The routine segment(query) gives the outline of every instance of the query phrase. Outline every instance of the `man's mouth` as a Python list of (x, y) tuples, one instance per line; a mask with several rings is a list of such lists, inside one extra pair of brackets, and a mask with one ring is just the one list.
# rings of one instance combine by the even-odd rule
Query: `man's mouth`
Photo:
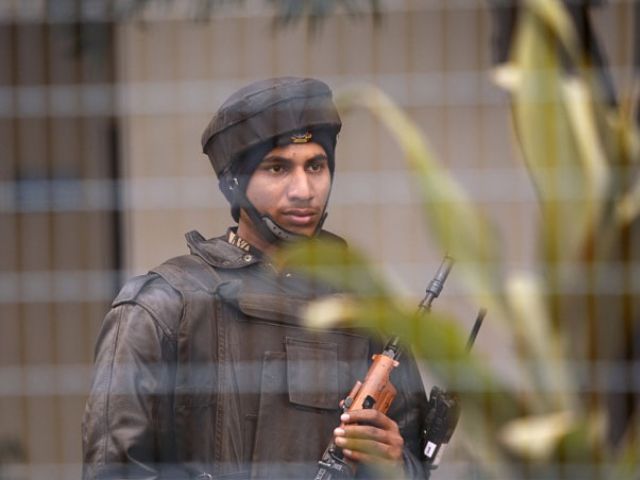
[(304, 208), (295, 208), (293, 209), (288, 209), (282, 212), (283, 217), (290, 223), (296, 225), (305, 226), (310, 224), (314, 222), (318, 215), (318, 211), (314, 209)]

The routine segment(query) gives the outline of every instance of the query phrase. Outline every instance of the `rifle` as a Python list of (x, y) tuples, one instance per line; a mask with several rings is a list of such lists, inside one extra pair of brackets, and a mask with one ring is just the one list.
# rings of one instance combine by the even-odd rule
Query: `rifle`
[[(343, 413), (355, 410), (373, 408), (383, 413), (387, 412), (397, 392), (390, 380), (391, 371), (398, 366), (401, 353), (399, 337), (394, 336), (387, 342), (381, 354), (372, 355), (372, 363), (363, 382), (357, 381), (342, 403)], [(432, 388), (428, 404), (429, 411), (422, 429), (422, 442), (425, 462), (434, 470), (437, 466), (444, 446), (448, 443), (460, 415), (460, 407), (457, 395), (445, 392), (437, 387)], [(332, 439), (318, 463), (318, 470), (314, 480), (325, 480), (354, 478), (356, 471), (356, 465), (345, 458), (341, 450)], [(453, 258), (446, 256), (427, 288), (425, 296), (418, 306), (419, 313), (426, 313), (430, 311), (433, 300), (439, 296), (453, 264)], [(466, 348), (470, 349), (481, 325), (485, 311), (480, 312)]]

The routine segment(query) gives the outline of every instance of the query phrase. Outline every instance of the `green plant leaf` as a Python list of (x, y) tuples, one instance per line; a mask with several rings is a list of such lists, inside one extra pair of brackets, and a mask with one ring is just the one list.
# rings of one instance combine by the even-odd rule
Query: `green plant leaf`
[(340, 92), (335, 98), (339, 108), (346, 112), (356, 107), (366, 107), (391, 133), (403, 151), (409, 167), (413, 172), (421, 196), (423, 209), (430, 233), (442, 250), (456, 259), (456, 269), (468, 283), (479, 304), (485, 305), (495, 313), (502, 310), (503, 302), (499, 296), (501, 256), (496, 231), (485, 219), (481, 211), (473, 205), (466, 193), (445, 169), (440, 166), (415, 123), (382, 91), (372, 85), (357, 85)]
[(334, 287), (337, 291), (355, 294), (363, 298), (381, 298), (390, 299), (392, 296), (380, 274), (374, 269), (364, 255), (340, 242), (324, 239), (311, 239), (304, 241), (297, 242), (278, 252), (275, 258), (276, 263), (281, 269), (284, 265), (301, 270), (304, 274)]
[(542, 211), (542, 239), (546, 261), (552, 265), (578, 258), (583, 253), (589, 234), (595, 230), (600, 221), (609, 182), (606, 156), (594, 110), (594, 97), (585, 79), (575, 74), (568, 74), (561, 60), (562, 51), (578, 56), (576, 36), (564, 10), (553, 0), (544, 1), (528, 2), (520, 23), (512, 60), (511, 82), (507, 86), (512, 93), (514, 122), (528, 167), (540, 198)]
[(465, 415), (474, 416), (482, 416), (488, 403), (497, 413), (491, 418), (493, 432), (501, 422), (514, 417), (518, 411), (522, 411), (522, 403), (478, 358), (469, 355), (466, 348), (466, 334), (458, 325), (452, 316), (441, 312), (432, 312), (426, 315), (415, 313), (415, 307), (385, 298), (359, 298), (346, 295), (337, 295), (313, 302), (307, 309), (305, 317), (309, 325), (315, 327), (345, 327), (369, 329), (388, 338), (392, 335), (398, 335), (406, 348), (410, 348), (414, 354), (439, 381), (449, 389), (459, 393), (465, 405)]
[[(609, 477), (621, 480), (637, 480), (640, 476), (640, 438), (632, 432), (633, 428), (629, 428), (629, 432), (624, 439), (624, 442), (615, 456), (612, 471)], [(636, 433), (638, 428), (636, 425)], [(635, 421), (637, 422), (637, 417)]]
[(550, 414), (519, 418), (511, 421), (504, 425), (499, 433), (499, 437), (503, 445), (509, 450), (520, 457), (530, 460), (539, 461), (548, 461), (558, 446), (562, 438), (567, 436), (575, 426), (575, 418), (571, 412), (563, 411)]
[(467, 332), (462, 330), (453, 316), (439, 311), (433, 311), (427, 315), (417, 312), (417, 306), (402, 300), (392, 294), (364, 256), (340, 243), (320, 240), (309, 240), (292, 245), (278, 253), (277, 263), (297, 270), (309, 277), (333, 286), (338, 293), (323, 298), (311, 304), (305, 316), (309, 324), (315, 327), (333, 327), (337, 325), (364, 328), (387, 335), (397, 335), (410, 346), (417, 357), (428, 361), (429, 369), (453, 388), (461, 390), (469, 389), (480, 392), (499, 388), (503, 391), (502, 383), (467, 353)]
[(631, 223), (637, 219), (640, 214), (640, 178), (636, 178), (634, 182), (629, 181), (635, 176), (629, 170), (632, 168), (636, 169), (640, 163), (640, 131), (636, 123), (635, 119), (620, 115), (611, 120), (616, 138), (620, 140), (620, 151), (617, 157), (621, 159), (617, 166), (623, 179), (620, 183), (624, 182), (622, 193), (618, 196), (614, 214), (618, 228), (623, 228), (628, 227)]
[(577, 390), (565, 360), (566, 356), (558, 332), (552, 326), (550, 313), (542, 291), (541, 282), (531, 274), (523, 273), (513, 274), (508, 278), (506, 286), (507, 295), (511, 309), (512, 330), (519, 349), (518, 359), (523, 363), (523, 369), (528, 371), (528, 377), (535, 387), (535, 401), (531, 402), (536, 413), (543, 413), (552, 410), (571, 411), (577, 408), (577, 399), (571, 394)]

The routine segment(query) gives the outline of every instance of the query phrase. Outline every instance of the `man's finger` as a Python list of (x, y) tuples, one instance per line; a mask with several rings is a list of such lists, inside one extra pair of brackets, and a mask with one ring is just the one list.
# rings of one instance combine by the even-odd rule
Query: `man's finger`
[(382, 443), (366, 439), (360, 439), (341, 437), (336, 437), (336, 445), (344, 449), (349, 450), (357, 456), (366, 455), (371, 459), (393, 461), (397, 461), (399, 454), (401, 455), (401, 450), (396, 446)]
[(345, 455), (354, 460), (365, 461), (369, 462), (373, 461), (398, 462), (402, 457), (402, 447), (397, 445), (382, 443), (371, 440), (355, 438), (337, 437), (336, 444), (345, 451)]
[(342, 436), (350, 438), (355, 438), (368, 439), (384, 443), (389, 443), (388, 439), (389, 437), (389, 432), (385, 430), (373, 426), (365, 425), (357, 425), (347, 425), (334, 431), (334, 434), (338, 436)]
[(364, 425), (346, 425), (334, 431), (336, 445), (342, 448), (365, 454), (379, 459), (390, 460), (396, 462), (401, 459), (404, 443), (403, 439), (399, 432), (382, 430), (376, 427)]
[(372, 409), (364, 409), (360, 410), (355, 410), (341, 415), (341, 421), (346, 424), (357, 423), (364, 423), (378, 427), (387, 430), (398, 430), (398, 427), (396, 423), (384, 414), (379, 411)]

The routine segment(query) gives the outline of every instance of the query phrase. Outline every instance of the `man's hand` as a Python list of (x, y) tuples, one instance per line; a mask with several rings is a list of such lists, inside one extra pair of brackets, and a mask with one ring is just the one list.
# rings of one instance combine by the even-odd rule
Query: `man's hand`
[(402, 465), (404, 441), (400, 433), (398, 425), (383, 413), (373, 409), (365, 409), (352, 411), (341, 416), (344, 427), (335, 428), (334, 432), (336, 445), (342, 448), (344, 454), (347, 459), (366, 463)]

